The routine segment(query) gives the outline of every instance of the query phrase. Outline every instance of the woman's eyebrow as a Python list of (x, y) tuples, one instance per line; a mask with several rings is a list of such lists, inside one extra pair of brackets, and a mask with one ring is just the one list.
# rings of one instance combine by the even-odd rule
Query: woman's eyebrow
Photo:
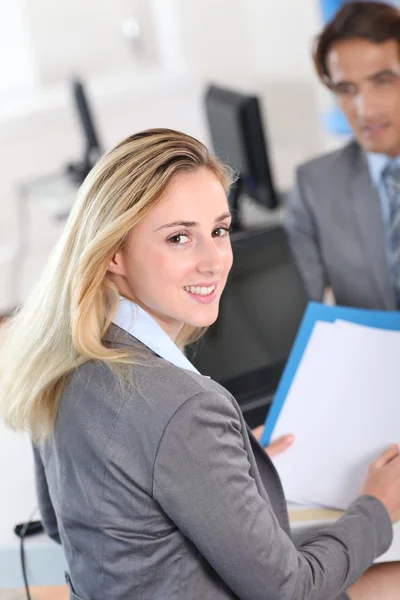
[[(162, 229), (176, 227), (185, 227), (189, 228), (191, 227), (195, 227), (199, 225), (199, 223), (195, 221), (176, 221), (163, 225), (156, 229), (156, 231), (158, 231)], [(229, 217), (231, 217), (231, 213), (227, 212), (216, 218), (215, 221), (216, 223), (220, 221), (224, 220)]]
[(222, 221), (226, 219), (227, 218), (231, 218), (232, 216), (233, 215), (229, 212), (226, 212), (217, 218), (215, 222)]
[(161, 226), (155, 230), (158, 231), (165, 228), (180, 227), (194, 227), (199, 225), (199, 223), (194, 221), (175, 221)]

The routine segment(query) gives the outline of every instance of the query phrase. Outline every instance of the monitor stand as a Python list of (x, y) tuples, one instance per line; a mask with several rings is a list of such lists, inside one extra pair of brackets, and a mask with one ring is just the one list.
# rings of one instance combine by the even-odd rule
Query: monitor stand
[(71, 178), (74, 183), (78, 186), (80, 186), (86, 177), (97, 161), (101, 154), (100, 148), (93, 146), (88, 145), (85, 151), (84, 155), (83, 160), (75, 163), (69, 163), (66, 168), (66, 172), (67, 176)]

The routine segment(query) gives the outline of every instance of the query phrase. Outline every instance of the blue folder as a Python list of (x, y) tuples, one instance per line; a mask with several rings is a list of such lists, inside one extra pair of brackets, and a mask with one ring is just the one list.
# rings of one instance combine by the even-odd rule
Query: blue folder
[(316, 322), (318, 321), (333, 322), (339, 319), (358, 324), (389, 330), (400, 330), (400, 312), (381, 311), (335, 306), (330, 306), (310, 301), (306, 309), (290, 354), (286, 364), (265, 422), (264, 429), (260, 441), (263, 446), (268, 445), (274, 428), (298, 367)]

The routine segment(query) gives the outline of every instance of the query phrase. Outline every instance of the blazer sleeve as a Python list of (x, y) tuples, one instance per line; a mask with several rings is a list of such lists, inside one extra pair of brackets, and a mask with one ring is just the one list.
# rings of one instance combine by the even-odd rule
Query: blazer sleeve
[(345, 592), (373, 562), (375, 558), (389, 547), (392, 537), (392, 525), (386, 509), (377, 499), (365, 496), (356, 500), (337, 522), (325, 528), (297, 549), (287, 534), (281, 529), (270, 504), (259, 493), (251, 471), (237, 410), (227, 398), (217, 393), (202, 392), (187, 400), (173, 415), (163, 433), (154, 466), (153, 493), (155, 498), (184, 535), (188, 537), (231, 589), (243, 600), (332, 600), (346, 597)]
[(316, 225), (303, 180), (303, 174), (300, 167), (296, 174), (296, 180), (294, 188), (288, 196), (286, 203), (284, 219), (284, 227), (288, 236), (289, 244), (296, 264), (310, 299), (316, 301), (322, 301), (325, 289), (329, 283), (320, 248)]
[(35, 481), (40, 513), (44, 529), (48, 536), (58, 543), (61, 543), (56, 516), (50, 496), (43, 462), (38, 449), (34, 444), (33, 448), (35, 475)]

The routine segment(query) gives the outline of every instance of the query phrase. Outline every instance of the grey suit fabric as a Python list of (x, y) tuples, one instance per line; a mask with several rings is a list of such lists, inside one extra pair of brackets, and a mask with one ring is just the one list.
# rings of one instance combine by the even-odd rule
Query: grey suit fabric
[(295, 187), (287, 200), (285, 216), (285, 226), (293, 254), (311, 300), (322, 301), (325, 286), (332, 286), (337, 304), (382, 310), (397, 310), (396, 301), (390, 278), (387, 256), (387, 245), (378, 193), (371, 180), (366, 156), (356, 142), (352, 141), (342, 149), (315, 159), (297, 168)]
[(355, 501), (338, 522), (322, 530), (297, 549), (291, 542), (286, 506), (279, 478), (271, 461), (247, 428), (238, 405), (232, 396), (215, 382), (194, 372), (181, 369), (159, 357), (130, 335), (112, 324), (105, 339), (110, 346), (127, 345), (140, 354), (141, 365), (132, 367), (132, 382), (120, 384), (109, 368), (99, 361), (88, 362), (72, 373), (63, 393), (54, 432), (44, 444), (34, 448), (39, 502), (45, 528), (54, 539), (61, 540), (69, 567), (72, 600), (222, 600), (238, 598), (244, 600), (327, 600), (347, 597), (345, 591), (377, 557), (389, 547), (392, 539), (392, 527), (387, 511), (377, 499), (364, 496)]

